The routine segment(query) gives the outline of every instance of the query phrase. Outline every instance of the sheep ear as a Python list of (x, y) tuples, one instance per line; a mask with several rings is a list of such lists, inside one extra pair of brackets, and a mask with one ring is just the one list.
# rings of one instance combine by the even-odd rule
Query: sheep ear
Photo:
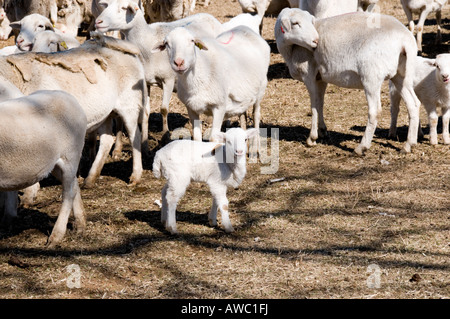
[(130, 3), (127, 8), (129, 10), (134, 14), (136, 14), (137, 11), (140, 10), (140, 6), (138, 4), (134, 3)]
[(151, 53), (156, 53), (164, 51), (166, 49), (166, 45), (165, 42), (163, 42), (161, 43), (156, 45), (151, 51)]
[(194, 40), (195, 46), (196, 46), (201, 50), (205, 50), (207, 51), (208, 49), (206, 45), (201, 40), (197, 39)]
[(68, 50), (68, 47), (65, 41), (62, 41), (58, 42), (58, 49), (59, 51), (63, 51)]
[(247, 129), (246, 132), (247, 139), (250, 139), (255, 137), (259, 134), (259, 130), (255, 128), (251, 128), (253, 129)]
[(288, 32), (291, 31), (291, 22), (289, 18), (285, 18), (281, 19), (281, 29), (282, 33)]
[(46, 22), (45, 25), (45, 30), (48, 30), (55, 31), (54, 26), (50, 23), (52, 22)]
[(19, 29), (20, 31), (21, 27), (21, 21), (17, 21), (10, 23), (10, 25), (9, 26), (14, 29)]

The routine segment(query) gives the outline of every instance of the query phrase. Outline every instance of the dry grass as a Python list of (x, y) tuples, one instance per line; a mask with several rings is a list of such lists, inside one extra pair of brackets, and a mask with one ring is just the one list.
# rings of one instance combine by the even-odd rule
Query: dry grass
[[(264, 128), (279, 128), (279, 170), (273, 175), (260, 174), (261, 163), (249, 165), (248, 174), (239, 190), (229, 190), (231, 218), (237, 232), (227, 236), (220, 228), (208, 227), (207, 214), (211, 201), (207, 186), (193, 183), (177, 208), (179, 236), (171, 236), (161, 228), (159, 208), (153, 202), (159, 198), (164, 181), (155, 179), (151, 172), (152, 158), (144, 160), (143, 183), (136, 187), (127, 187), (127, 179), (131, 171), (128, 149), (122, 161), (107, 163), (95, 188), (81, 190), (88, 219), (86, 234), (79, 236), (69, 230), (60, 246), (53, 250), (46, 249), (45, 245), (61, 203), (60, 186), (52, 179), (45, 180), (34, 207), (20, 210), (18, 222), (11, 231), (0, 233), (0, 297), (7, 298), (367, 298), (450, 298), (450, 209), (449, 190), (450, 148), (441, 144), (435, 147), (429, 145), (426, 114), (422, 110), (421, 117), (426, 137), (411, 154), (403, 155), (399, 153), (406, 137), (407, 117), (403, 106), (399, 124), (399, 141), (387, 140), (390, 117), (387, 85), (382, 89), (383, 109), (372, 147), (365, 157), (356, 157), (351, 153), (361, 139), (367, 119), (366, 101), (362, 92), (329, 86), (326, 97), (326, 118), (330, 137), (313, 148), (304, 146), (310, 124), (309, 99), (303, 84), (290, 78), (280, 55), (276, 52), (273, 33), (275, 18), (266, 18), (263, 35), (273, 49), (268, 86), (262, 108)], [(426, 26), (424, 38), (426, 56), (448, 51), (450, 36), (447, 9), (443, 15), (443, 44), (433, 46), (435, 27), (433, 17)], [(153, 89), (152, 114), (150, 121), (150, 147), (153, 153), (159, 148), (161, 120), (158, 110), (161, 90)], [(213, 0), (209, 8), (198, 7), (198, 11), (210, 12), (224, 22), (240, 12), (238, 2)], [(174, 94), (169, 121), (172, 129), (181, 126), (189, 127), (186, 110)], [(380, 0), (383, 12), (392, 14), (406, 24), (406, 19), (398, 0)], [(78, 264), (81, 272), (81, 288), (67, 288), (70, 264)], [(369, 288), (367, 284), (370, 274), (366, 271), (371, 264), (379, 265), (381, 272), (379, 289)], [(267, 180), (280, 177), (286, 180), (271, 184)], [(415, 273), (421, 276), (419, 282), (410, 280)]]

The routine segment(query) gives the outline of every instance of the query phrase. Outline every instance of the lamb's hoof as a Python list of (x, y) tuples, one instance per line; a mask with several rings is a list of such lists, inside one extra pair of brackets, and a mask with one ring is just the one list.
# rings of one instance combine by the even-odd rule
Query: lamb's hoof
[(227, 227), (225, 227), (225, 232), (229, 234), (229, 233), (233, 233), (234, 232), (234, 228), (231, 226)]
[(405, 144), (403, 148), (401, 149), (400, 153), (402, 154), (406, 154), (411, 153), (411, 145), (409, 144)]
[(367, 150), (367, 148), (362, 146), (359, 146), (354, 149), (354, 154), (358, 156), (362, 156), (364, 155), (366, 150)]
[(140, 183), (141, 179), (141, 177), (136, 177), (135, 174), (131, 174), (133, 175), (130, 177), (130, 181), (128, 185), (129, 186), (135, 186)]
[(166, 226), (166, 231), (167, 231), (172, 235), (178, 235), (178, 232), (176, 227)]
[(64, 234), (56, 234), (52, 232), (51, 236), (48, 239), (46, 246), (49, 249), (55, 248), (62, 240), (64, 236)]
[(209, 219), (209, 225), (212, 227), (217, 227), (217, 221), (215, 220)]
[(446, 145), (450, 145), (450, 139), (446, 139), (442, 142)]

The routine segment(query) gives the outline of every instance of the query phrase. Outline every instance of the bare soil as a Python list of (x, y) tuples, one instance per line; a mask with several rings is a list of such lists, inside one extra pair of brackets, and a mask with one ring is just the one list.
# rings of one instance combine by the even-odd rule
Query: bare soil
[[(426, 136), (408, 155), (399, 153), (407, 134), (407, 114), (402, 103), (397, 141), (387, 139), (390, 118), (387, 82), (382, 91), (382, 111), (372, 147), (363, 158), (351, 153), (360, 141), (367, 121), (367, 107), (363, 92), (328, 85), (325, 103), (325, 117), (330, 136), (312, 148), (305, 146), (311, 122), (309, 98), (304, 84), (291, 78), (275, 44), (273, 30), (275, 18), (267, 17), (264, 23), (263, 36), (272, 47), (269, 83), (262, 105), (263, 126), (269, 133), (278, 128), (278, 135), (269, 139), (269, 146), (279, 139), (279, 164), (273, 174), (263, 174), (260, 170), (269, 164), (260, 162), (248, 165), (248, 174), (239, 189), (228, 191), (234, 233), (226, 234), (220, 226), (213, 228), (208, 225), (207, 213), (212, 202), (206, 185), (193, 183), (179, 203), (177, 217), (179, 236), (170, 236), (161, 225), (158, 201), (164, 181), (155, 179), (151, 171), (154, 153), (160, 148), (162, 123), (159, 111), (162, 90), (152, 89), (149, 141), (152, 156), (144, 159), (144, 173), (142, 183), (134, 187), (127, 186), (131, 170), (130, 149), (128, 144), (120, 161), (107, 163), (95, 187), (81, 190), (87, 217), (87, 230), (83, 236), (77, 235), (70, 224), (63, 242), (53, 250), (45, 247), (61, 204), (61, 187), (53, 177), (44, 180), (34, 207), (20, 209), (17, 222), (11, 230), (0, 232), (0, 298), (164, 298), (282, 298), (423, 298), (450, 298), (450, 149), (448, 145), (430, 146), (426, 112), (421, 109), (421, 122)], [(449, 8), (443, 12), (442, 44), (434, 45), (436, 28), (434, 16), (430, 16), (424, 31), (424, 56), (433, 57), (437, 54), (449, 51), (450, 31)], [(213, 0), (208, 8), (198, 5), (197, 12), (209, 12), (224, 22), (241, 12), (238, 2)], [(171, 131), (181, 126), (190, 129), (186, 109), (173, 94), (169, 119)], [(406, 25), (406, 17), (398, 0), (380, 0), (381, 11), (395, 16)], [(72, 264), (79, 268), (80, 284), (76, 289)], [(2, 46), (14, 43), (10, 37)], [(284, 180), (271, 183), (276, 177)], [(441, 120), (437, 133), (442, 132)]]

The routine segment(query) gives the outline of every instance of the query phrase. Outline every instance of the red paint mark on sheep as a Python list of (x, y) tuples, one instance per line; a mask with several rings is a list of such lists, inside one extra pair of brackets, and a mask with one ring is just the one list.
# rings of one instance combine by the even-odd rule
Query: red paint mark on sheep
[(223, 44), (227, 45), (231, 42), (234, 37), (234, 32), (231, 32), (231, 36), (227, 42), (220, 42)]

